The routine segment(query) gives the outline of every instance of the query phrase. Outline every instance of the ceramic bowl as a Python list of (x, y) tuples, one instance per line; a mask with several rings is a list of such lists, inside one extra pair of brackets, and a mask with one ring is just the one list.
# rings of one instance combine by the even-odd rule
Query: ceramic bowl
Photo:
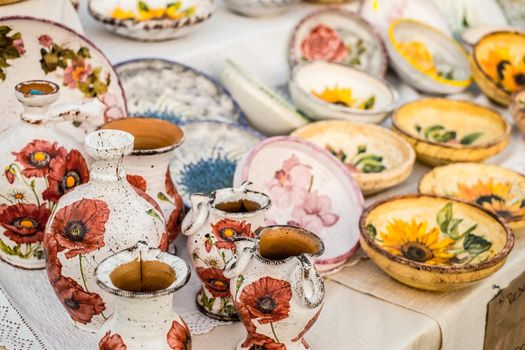
[(461, 32), (460, 37), (460, 41), (467, 49), (471, 50), (480, 39), (489, 34), (496, 32), (513, 30), (512, 27), (500, 25), (484, 25), (478, 26), (468, 28)]
[[(291, 96), (293, 101), (300, 110), (313, 119), (321, 120), (326, 119), (341, 119), (361, 123), (380, 123), (391, 113), (395, 106), (397, 94), (391, 85), (385, 81), (368, 73), (342, 64), (323, 61), (315, 61), (313, 62), (300, 64), (293, 69), (289, 86)], [(348, 107), (340, 100), (345, 99), (344, 92), (337, 93), (336, 97), (332, 92), (333, 102), (327, 102), (319, 97), (325, 89), (350, 89), (350, 99), (354, 107)], [(369, 109), (361, 108), (370, 100), (374, 101)]]
[(405, 104), (394, 113), (392, 118), (394, 131), (400, 134), (414, 146), (418, 159), (425, 164), (433, 166), (459, 162), (480, 162), (502, 151), (507, 145), (509, 141), (511, 128), (502, 116), (493, 110), (470, 102), (437, 98), (427, 98)]
[(312, 123), (301, 128), (292, 133), (292, 136), (297, 136), (315, 144), (327, 150), (342, 162), (350, 171), (364, 195), (373, 194), (394, 186), (406, 180), (412, 172), (415, 159), (415, 153), (411, 145), (405, 140), (394, 132), (376, 125), (362, 124), (356, 124), (346, 121), (331, 120)]
[(0, 6), (5, 5), (7, 5), (23, 1), (24, 0), (0, 0)]
[(430, 94), (448, 94), (459, 93), (468, 87), (471, 82), (471, 74), (467, 55), (462, 47), (450, 37), (430, 26), (416, 20), (400, 19), (392, 22), (389, 29), (386, 45), (392, 67), (401, 78), (416, 89)]
[(525, 88), (525, 62), (522, 60), (525, 55), (525, 34), (507, 31), (491, 33), (480, 39), (474, 47), (470, 56), (470, 60), (474, 79), (481, 90), (488, 98), (499, 104), (506, 106), (510, 105), (512, 93)]
[[(168, 15), (169, 11), (165, 11), (171, 6), (167, 3), (160, 8), (153, 8), (151, 1), (89, 0), (88, 7), (89, 14), (97, 21), (103, 24), (107, 29), (112, 31), (121, 36), (143, 41), (161, 41), (178, 38), (187, 35), (198, 27), (212, 16), (215, 10), (214, 0), (185, 0), (172, 3), (172, 12)], [(147, 7), (147, 12), (140, 8), (144, 3)], [(156, 12), (164, 13), (154, 18)], [(117, 11), (121, 12), (115, 17)]]
[(510, 107), (510, 112), (513, 117), (516, 126), (525, 134), (525, 89), (521, 90), (513, 95), (512, 100)]
[(458, 163), (436, 168), (424, 175), (420, 181), (418, 189), (420, 193), (447, 196), (476, 204), (495, 213), (505, 220), (511, 228), (517, 229), (525, 226), (525, 175), (495, 165), (472, 163)]
[(506, 223), (496, 215), (477, 206), (449, 198), (426, 195), (407, 195), (387, 199), (374, 204), (363, 212), (360, 221), (361, 236), (360, 240), (362, 248), (378, 267), (393, 278), (404, 284), (421, 289), (433, 291), (446, 291), (465, 287), (489, 276), (502, 267), (514, 245), (514, 235)]
[(228, 9), (234, 12), (245, 16), (254, 17), (258, 17), (274, 15), (279, 14), (285, 11), (290, 8), (293, 4), (297, 3), (301, 0), (223, 0)]

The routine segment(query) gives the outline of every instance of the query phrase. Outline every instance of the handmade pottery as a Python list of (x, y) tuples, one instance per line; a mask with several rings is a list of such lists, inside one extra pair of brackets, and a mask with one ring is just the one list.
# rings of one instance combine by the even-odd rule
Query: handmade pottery
[(301, 0), (224, 0), (226, 7), (233, 12), (243, 15), (253, 17), (257, 17), (274, 15), (279, 14), (287, 10), (294, 4), (299, 2)]
[(182, 259), (155, 248), (151, 248), (144, 242), (140, 242), (137, 246), (124, 250), (105, 259), (98, 266), (95, 272), (97, 283), (103, 290), (112, 295), (116, 309), (115, 314), (107, 320), (99, 332), (100, 339), (99, 350), (115, 349), (138, 350), (154, 350), (191, 349), (191, 337), (189, 329), (184, 321), (172, 308), (173, 294), (186, 285), (190, 278), (190, 270), (188, 264)]
[(515, 125), (525, 134), (525, 89), (517, 92), (513, 95), (512, 100), (510, 107), (510, 113), (513, 117)]
[(500, 114), (493, 110), (467, 101), (433, 98), (427, 98), (405, 104), (394, 113), (392, 118), (393, 130), (397, 132), (413, 145), (420, 161), (431, 166), (440, 165), (456, 162), (481, 162), (502, 151), (508, 144), (510, 136), (511, 127)]
[(451, 94), (461, 92), (471, 84), (471, 74), (467, 55), (461, 46), (451, 38), (433, 27), (415, 20), (400, 19), (392, 22), (389, 29), (386, 45), (392, 66), (398, 75), (414, 88), (423, 92), (435, 94)]
[(212, 16), (215, 10), (214, 0), (183, 0), (176, 2), (169, 0), (89, 0), (88, 5), (89, 14), (97, 21), (101, 23), (109, 30), (121, 36), (143, 41), (160, 41), (178, 38), (185, 36), (192, 32)]
[(371, 259), (386, 273), (400, 282), (413, 287), (433, 291), (446, 291), (465, 287), (489, 276), (502, 267), (514, 245), (514, 236), (511, 230), (503, 220), (494, 214), (474, 205), (446, 197), (439, 197), (427, 195), (409, 195), (391, 198), (374, 204), (365, 210), (360, 220), (361, 236), (361, 246)]
[(134, 142), (133, 136), (128, 133), (116, 130), (100, 130), (86, 136), (85, 145), (87, 154), (94, 159), (89, 182), (78, 187), (62, 196), (51, 215), (46, 230), (44, 241), (48, 276), (59, 300), (63, 304), (71, 319), (80, 328), (87, 331), (97, 331), (105, 320), (114, 313), (114, 303), (104, 299), (94, 277), (95, 268), (103, 260), (117, 251), (136, 245), (138, 241), (144, 241), (150, 246), (166, 250), (168, 237), (161, 211), (151, 197), (128, 183), (122, 163), (123, 157), (132, 153)]
[(0, 6), (3, 5), (7, 5), (23, 1), (24, 0), (0, 0)]
[(522, 33), (509, 31), (510, 32), (497, 32), (488, 34), (478, 41), (471, 52), (470, 59), (474, 79), (481, 90), (488, 98), (501, 105), (508, 106), (511, 102), (511, 94), (525, 88), (525, 62), (522, 60), (525, 55), (525, 34)]
[(522, 0), (498, 0), (498, 3), (502, 6), (503, 10), (511, 25), (516, 28), (525, 29), (525, 12), (524, 8), (525, 2)]
[(312, 119), (340, 119), (364, 123), (380, 123), (390, 114), (395, 107), (395, 103), (397, 99), (397, 94), (392, 86), (385, 81), (360, 70), (340, 64), (321, 61), (300, 64), (293, 69), (289, 86), (291, 98), (298, 108)]
[(285, 224), (300, 227), (316, 233), (324, 242), (326, 250), (322, 256), (315, 258), (316, 267), (321, 272), (332, 271), (346, 262), (359, 248), (358, 242), (359, 236), (357, 223), (363, 207), (363, 197), (348, 168), (327, 151), (311, 143), (295, 137), (273, 137), (258, 144), (237, 166), (234, 181), (236, 187), (245, 181), (251, 181), (254, 189), (269, 194), (273, 205), (266, 215), (266, 225)]
[(297, 130), (290, 134), (311, 142), (327, 150), (344, 164), (350, 171), (364, 195), (373, 194), (394, 186), (406, 180), (411, 175), (415, 159), (415, 151), (409, 143), (395, 133), (379, 126), (353, 123), (345, 121), (330, 120), (312, 123)]
[(226, 89), (218, 82), (203, 73), (183, 64), (161, 59), (138, 59), (120, 63), (115, 67), (126, 93), (129, 113), (135, 116), (146, 116), (166, 120), (178, 124), (199, 120), (215, 120), (225, 122), (237, 122), (246, 123), (244, 116), (237, 103)]
[(227, 60), (221, 74), (221, 80), (241, 106), (249, 122), (254, 128), (263, 133), (269, 135), (287, 134), (297, 128), (310, 122), (295, 109), (296, 108), (275, 92), (258, 81), (237, 64), (229, 60)]
[(460, 40), (463, 45), (470, 50), (471, 50), (480, 39), (487, 35), (491, 33), (504, 31), (515, 30), (512, 27), (506, 26), (483, 25), (485, 26), (480, 26), (472, 27), (465, 29), (460, 35)]
[(166, 121), (150, 118), (126, 118), (105, 124), (102, 129), (122, 130), (134, 136), (134, 149), (130, 156), (125, 157), (123, 162), (127, 175), (128, 182), (154, 198), (161, 210), (167, 224), (167, 230), (170, 243), (174, 242), (180, 231), (180, 226), (185, 210), (182, 198), (177, 191), (170, 175), (169, 165), (173, 155), (173, 151), (182, 144), (184, 135), (179, 127)]
[(294, 30), (290, 43), (289, 52), (289, 62), (292, 67), (300, 63), (322, 60), (344, 64), (360, 69), (377, 76), (384, 76), (387, 68), (387, 56), (382, 41), (371, 26), (360, 17), (351, 12), (333, 8), (328, 8), (311, 13), (301, 20)]
[(235, 242), (237, 249), (236, 256), (229, 262), (225, 272), (226, 277), (231, 278), (230, 289), (239, 316), (248, 332), (247, 337), (238, 344), (237, 350), (247, 350), (261, 347), (265, 348), (305, 350), (310, 348), (303, 337), (317, 320), (322, 309), (325, 293), (323, 280), (315, 270), (313, 259), (323, 254), (324, 249), (323, 242), (311, 232), (298, 228), (287, 226), (273, 226), (259, 229), (255, 238), (237, 238)]
[(223, 272), (226, 264), (234, 255), (236, 250), (234, 242), (234, 238), (241, 237), (254, 238), (254, 232), (264, 224), (264, 214), (270, 208), (271, 202), (267, 195), (249, 190), (249, 184), (245, 183), (242, 187), (221, 189), (209, 194), (192, 194), (192, 208), (183, 221), (183, 233), (188, 236), (187, 244), (188, 252), (191, 256), (193, 265), (203, 284), (196, 297), (196, 303), (201, 312), (211, 317), (226, 321), (239, 320), (229, 290), (229, 279), (224, 277)]

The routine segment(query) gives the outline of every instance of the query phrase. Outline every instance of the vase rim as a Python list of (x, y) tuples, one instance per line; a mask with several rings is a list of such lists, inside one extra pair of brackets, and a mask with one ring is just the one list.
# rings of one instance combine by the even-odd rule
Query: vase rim
[[(220, 216), (237, 217), (242, 217), (244, 218), (249, 217), (256, 216), (264, 212), (269, 210), (272, 204), (271, 199), (268, 195), (262, 192), (256, 191), (251, 189), (237, 188), (222, 188), (224, 189), (219, 189), (213, 192), (209, 195), (209, 207), (211, 211)], [(256, 202), (262, 206), (255, 210), (247, 212), (230, 212), (222, 210), (216, 207), (216, 205), (224, 202), (217, 202), (217, 195), (222, 192), (229, 192), (235, 193), (236, 192), (245, 194), (246, 195), (250, 194), (256, 197), (264, 198), (264, 203)], [(248, 199), (246, 198), (239, 198), (242, 199)]]

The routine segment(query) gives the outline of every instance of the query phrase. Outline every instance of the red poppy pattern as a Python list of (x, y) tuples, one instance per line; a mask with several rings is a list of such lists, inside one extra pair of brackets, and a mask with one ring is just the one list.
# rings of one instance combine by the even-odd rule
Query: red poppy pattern
[(243, 290), (240, 297), (240, 302), (247, 310), (251, 319), (256, 319), (261, 324), (265, 324), (282, 320), (288, 317), (290, 309), (290, 301), (292, 297), (292, 292), (290, 284), (286, 281), (281, 280), (270, 277), (264, 277), (246, 286)]
[(9, 184), (13, 184), (16, 178), (12, 168), (10, 167), (12, 166), (7, 166), (4, 171), (4, 175), (9, 183)]
[(99, 350), (127, 350), (127, 348), (123, 341), (122, 337), (120, 335), (116, 334), (111, 335), (111, 332), (108, 331), (100, 341), (99, 344)]
[(162, 234), (161, 240), (158, 247), (161, 251), (166, 252), (168, 249), (168, 236), (167, 232), (166, 232)]
[(172, 326), (170, 330), (167, 334), (167, 340), (168, 344), (172, 350), (192, 350), (192, 344), (190, 330), (182, 318), (180, 323), (176, 321), (173, 321)]
[(197, 267), (196, 271), (199, 277), (203, 282), (207, 288), (208, 291), (215, 297), (226, 297), (230, 296), (229, 284), (229, 280), (223, 275), (223, 271), (221, 269), (213, 268), (205, 268)]
[(62, 275), (62, 265), (58, 257), (58, 253), (59, 249), (58, 244), (54, 236), (50, 234), (46, 234), (43, 241), (47, 272), (49, 280), (53, 286), (56, 282)]
[(248, 334), (246, 341), (241, 345), (249, 350), (287, 350), (286, 346), (273, 340), (273, 339), (263, 335), (259, 334)]
[(64, 147), (60, 147), (56, 142), (52, 143), (42, 140), (34, 140), (24, 147), (18, 152), (11, 152), (16, 157), (16, 161), (24, 166), (22, 173), (25, 177), (44, 177), (48, 175), (50, 171), (50, 164), (53, 159), (60, 158), (64, 159), (68, 153)]
[(174, 210), (171, 213), (167, 225), (169, 236), (169, 241), (173, 243), (181, 231), (181, 224), (184, 214), (184, 206), (182, 198), (176, 189), (171, 177), (169, 167), (165, 177), (165, 185), (167, 194), (174, 200), (175, 206)]
[(132, 187), (138, 195), (149, 203), (158, 213), (161, 217), (163, 215), (160, 207), (156, 201), (149, 195), (138, 187), (132, 186)]
[(45, 226), (50, 215), (50, 210), (43, 204), (39, 206), (32, 204), (18, 204), (14, 205), (0, 205), (0, 226), (6, 230), (2, 233), (16, 244), (29, 244), (43, 241)]
[(224, 249), (235, 250), (234, 238), (241, 237), (248, 237), (253, 238), (254, 234), (251, 230), (251, 225), (245, 221), (239, 222), (234, 220), (228, 219), (224, 219), (219, 221), (215, 224), (211, 224), (212, 229), (217, 241), (215, 242), (215, 246), (220, 249)]
[[(310, 329), (315, 323), (317, 320), (321, 312), (321, 308), (322, 309), (321, 307), (316, 314), (314, 316), (307, 324), (303, 330), (294, 338), (293, 337), (292, 342), (296, 342), (300, 340), (302, 340), (302, 338)], [(307, 346), (306, 346), (307, 348), (309, 347)], [(304, 339), (303, 342), (304, 344)]]
[(42, 194), (43, 199), (56, 203), (62, 195), (66, 193), (70, 190), (79, 185), (89, 181), (89, 170), (86, 161), (80, 152), (76, 150), (71, 150), (64, 159), (59, 157), (52, 159), (49, 165), (50, 169), (48, 180), (48, 187)]
[(142, 176), (138, 175), (129, 175), (129, 173), (126, 177), (127, 181), (133, 186), (145, 192), (147, 189), (147, 182)]

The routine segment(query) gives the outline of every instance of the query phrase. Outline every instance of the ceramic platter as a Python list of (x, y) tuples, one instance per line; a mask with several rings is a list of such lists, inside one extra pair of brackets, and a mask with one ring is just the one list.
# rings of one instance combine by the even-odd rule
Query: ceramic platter
[(248, 128), (237, 124), (212, 121), (197, 121), (199, 122), (188, 123), (182, 126), (185, 137), (184, 143), (174, 151), (174, 157), (170, 166), (170, 173), (178, 191), (181, 195), (186, 206), (191, 207), (190, 197), (191, 193), (209, 193), (222, 188), (232, 187), (235, 170), (238, 161), (255, 145), (262, 140), (263, 136)]
[(0, 42), (9, 42), (10, 44), (0, 48), (4, 51), (0, 57), (7, 57), (7, 62), (9, 66), (0, 68), (0, 87), (5, 93), (0, 94), (0, 104), (2, 108), (0, 112), (0, 129), (5, 129), (18, 119), (13, 116), (18, 116), (22, 109), (21, 105), (16, 99), (14, 94), (8, 92), (13, 91), (15, 85), (22, 81), (40, 79), (48, 80), (58, 84), (61, 88), (60, 96), (57, 103), (78, 103), (95, 97), (101, 100), (106, 106), (106, 114), (93, 122), (94, 126), (84, 122), (81, 127), (76, 127), (70, 122), (60, 124), (60, 128), (82, 141), (87, 132), (102, 124), (109, 119), (117, 119), (126, 115), (126, 108), (125, 97), (118, 78), (107, 58), (88, 40), (79, 34), (57, 23), (29, 17), (5, 17), (0, 19), (0, 27), (4, 28), (0, 34)]
[(166, 120), (178, 124), (182, 124), (189, 121), (204, 120), (212, 120), (224, 122), (245, 122), (239, 106), (229, 93), (222, 85), (206, 75), (192, 68), (179, 63), (160, 59), (139, 59), (123, 62), (116, 65), (116, 70), (120, 78), (127, 97), (129, 113), (135, 116), (146, 116)]
[(341, 63), (355, 67), (377, 76), (383, 76), (387, 68), (387, 56), (381, 40), (372, 27), (360, 17), (350, 12), (337, 9), (325, 9), (311, 14), (302, 19), (295, 29), (290, 41), (289, 56), (290, 65), (294, 66), (302, 62), (308, 62), (318, 60), (323, 60)]
[(358, 219), (363, 209), (363, 198), (360, 191), (347, 168), (329, 153), (315, 145), (299, 138), (286, 136), (270, 138), (258, 144), (239, 164), (236, 170), (234, 184), (237, 186), (247, 180), (253, 183), (255, 189), (268, 194), (272, 201), (272, 207), (267, 213), (266, 224), (287, 224), (302, 227), (318, 235), (323, 241), (326, 249), (324, 254), (315, 261), (319, 272), (328, 272), (343, 264), (358, 250), (359, 240)]

